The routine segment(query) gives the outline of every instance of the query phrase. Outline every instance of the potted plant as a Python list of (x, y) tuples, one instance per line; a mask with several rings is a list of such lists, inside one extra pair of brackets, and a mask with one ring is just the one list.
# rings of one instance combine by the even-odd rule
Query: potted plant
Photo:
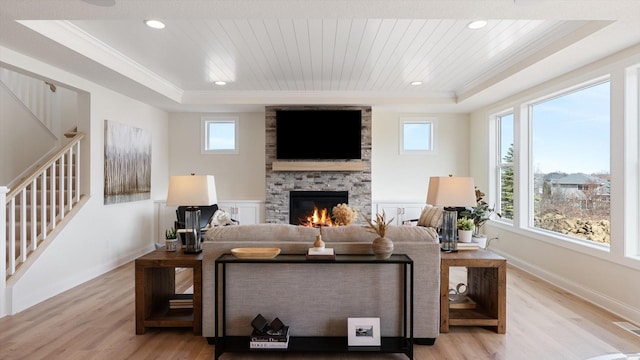
[(177, 234), (176, 230), (173, 226), (172, 228), (166, 229), (165, 232), (165, 250), (168, 251), (176, 251), (177, 249)]
[(467, 243), (471, 241), (473, 230), (475, 226), (473, 220), (465, 217), (464, 217), (457, 220), (457, 225), (459, 241)]
[(393, 218), (386, 222), (386, 215), (383, 210), (382, 215), (376, 213), (376, 220), (372, 221), (363, 215), (369, 227), (369, 231), (374, 233), (378, 235), (378, 238), (374, 239), (372, 245), (372, 249), (377, 259), (387, 259), (392, 255), (394, 246), (392, 241), (385, 237), (389, 225), (393, 222), (394, 218)]
[(495, 207), (490, 207), (483, 199), (485, 194), (476, 187), (475, 192), (477, 204), (475, 207), (468, 207), (460, 213), (463, 216), (473, 220), (474, 225), (473, 240), (479, 243), (480, 247), (484, 248), (486, 243), (486, 236), (479, 233), (484, 224), (490, 219), (491, 215), (495, 213), (500, 218), (501, 214), (495, 212)]

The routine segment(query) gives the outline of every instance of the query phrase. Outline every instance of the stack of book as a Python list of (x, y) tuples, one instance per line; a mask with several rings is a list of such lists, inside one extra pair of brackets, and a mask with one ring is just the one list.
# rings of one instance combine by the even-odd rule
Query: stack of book
[(313, 247), (315, 248), (309, 248), (306, 256), (307, 260), (335, 260), (336, 256), (333, 248), (319, 248)]
[(287, 349), (289, 342), (289, 326), (285, 326), (278, 331), (274, 331), (260, 332), (256, 330), (253, 331), (251, 336), (250, 343), (250, 349)]
[(192, 309), (193, 307), (193, 299), (181, 298), (177, 299), (170, 299), (169, 302), (169, 308), (172, 309)]

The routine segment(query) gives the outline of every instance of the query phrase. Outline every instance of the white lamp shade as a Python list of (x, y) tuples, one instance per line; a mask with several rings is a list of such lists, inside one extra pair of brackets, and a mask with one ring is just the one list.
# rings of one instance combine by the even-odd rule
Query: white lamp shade
[(184, 206), (209, 206), (217, 203), (216, 189), (214, 176), (208, 175), (188, 175), (186, 176), (171, 176), (170, 179), (167, 200), (167, 205)]
[(456, 177), (449, 176), (445, 177), (430, 177), (427, 198), (427, 203), (435, 206), (458, 207), (472, 207), (477, 205), (475, 193), (475, 188), (473, 178), (469, 177)]

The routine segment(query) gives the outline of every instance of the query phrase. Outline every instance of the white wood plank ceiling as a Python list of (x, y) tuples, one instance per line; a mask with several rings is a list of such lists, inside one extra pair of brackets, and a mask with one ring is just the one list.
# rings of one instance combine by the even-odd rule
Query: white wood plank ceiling
[[(486, 28), (478, 30), (467, 29), (468, 20), (384, 19), (269, 19), (169, 20), (163, 30), (147, 29), (141, 21), (73, 21), (74, 25), (182, 89), (200, 91), (221, 90), (212, 83), (217, 80), (227, 81), (225, 90), (250, 91), (352, 91), (393, 93), (400, 91), (426, 92), (434, 94), (455, 94), (501, 71), (582, 26), (582, 22), (527, 20), (491, 20)], [(423, 86), (410, 86), (411, 81), (422, 81)]]
[[(137, 99), (171, 110), (210, 111), (217, 105), (257, 105), (257, 109), (268, 104), (364, 104), (380, 106), (427, 105), (429, 111), (468, 111), (555, 77), (618, 51), (640, 44), (640, 0), (628, 0), (260, 0), (0, 0), (0, 58), (14, 50)], [(142, 20), (158, 18), (167, 25), (163, 30), (148, 29)], [(488, 19), (488, 26), (478, 30), (467, 29), (468, 22), (479, 18)], [(227, 86), (216, 86), (214, 81), (225, 81)], [(415, 81), (423, 82), (420, 86), (409, 85)]]

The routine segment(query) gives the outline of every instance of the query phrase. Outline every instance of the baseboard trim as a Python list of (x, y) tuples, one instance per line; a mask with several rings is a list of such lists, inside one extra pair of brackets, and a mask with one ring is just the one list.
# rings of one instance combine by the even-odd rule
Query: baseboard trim
[(637, 309), (601, 293), (592, 290), (570, 280), (536, 266), (522, 259), (500, 251), (492, 249), (492, 250), (508, 259), (508, 264), (524, 271), (538, 278), (562, 289), (590, 303), (606, 310), (624, 319), (636, 324), (640, 324), (640, 309)]
[(48, 286), (39, 288), (35, 290), (31, 289), (14, 291), (16, 286), (19, 286), (19, 282), (7, 287), (7, 296), (9, 300), (7, 306), (8, 315), (14, 315), (53, 297), (61, 293), (104, 274), (132, 261), (141, 256), (153, 250), (153, 245), (147, 245), (113, 261), (104, 263), (78, 273), (74, 276), (66, 277), (59, 281), (50, 283)]

